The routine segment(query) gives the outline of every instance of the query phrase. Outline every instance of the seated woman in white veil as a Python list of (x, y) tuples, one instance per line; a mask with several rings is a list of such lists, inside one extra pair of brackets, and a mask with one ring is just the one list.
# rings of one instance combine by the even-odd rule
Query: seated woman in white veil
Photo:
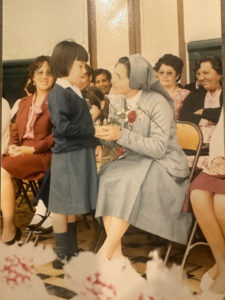
[(110, 125), (96, 128), (96, 136), (107, 141), (115, 140), (123, 149), (123, 154), (118, 160), (108, 163), (101, 169), (100, 176), (98, 199), (96, 211), (96, 217), (102, 216), (107, 236), (106, 240), (101, 248), (100, 253), (110, 259), (122, 255), (121, 244), (121, 239), (130, 224), (149, 232), (179, 243), (186, 243), (188, 232), (191, 222), (191, 215), (181, 213), (187, 188), (189, 184), (189, 170), (186, 157), (177, 141), (173, 101), (156, 79), (151, 65), (139, 54), (135, 54), (128, 57), (121, 58), (116, 65), (112, 82), (114, 94), (121, 94), (126, 97), (126, 101), (120, 103), (120, 110), (111, 111), (111, 119), (119, 118), (122, 126)]

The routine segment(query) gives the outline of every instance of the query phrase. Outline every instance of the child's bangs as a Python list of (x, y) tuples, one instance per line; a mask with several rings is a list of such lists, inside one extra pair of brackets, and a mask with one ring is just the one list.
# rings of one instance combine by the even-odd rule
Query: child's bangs
[(88, 54), (86, 50), (80, 45), (79, 46), (77, 49), (77, 51), (76, 60), (83, 61), (87, 62), (88, 60)]

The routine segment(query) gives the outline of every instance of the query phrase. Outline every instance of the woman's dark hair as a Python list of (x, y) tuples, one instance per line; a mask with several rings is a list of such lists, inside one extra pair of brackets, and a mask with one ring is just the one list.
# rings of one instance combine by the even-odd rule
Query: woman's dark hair
[(53, 75), (57, 78), (68, 76), (74, 60), (78, 60), (87, 62), (88, 60), (88, 54), (84, 47), (74, 41), (70, 40), (66, 40), (59, 42), (55, 47), (53, 51), (50, 64)]
[(91, 76), (91, 82), (93, 82), (94, 78), (94, 69), (89, 65), (87, 64), (85, 65), (86, 73), (89, 79)]
[(110, 80), (111, 82), (112, 77), (111, 73), (106, 69), (98, 68), (100, 69), (96, 69), (94, 72), (94, 83), (95, 81), (97, 76), (101, 74), (104, 74), (109, 82)]
[[(83, 97), (88, 99), (92, 105), (96, 105), (101, 111), (101, 113), (99, 117), (100, 125), (103, 125), (104, 120), (108, 118), (109, 112), (109, 99), (104, 95), (100, 89), (94, 86), (90, 87), (88, 87), (83, 90), (82, 93)], [(101, 102), (105, 100), (105, 104), (103, 109), (101, 109)]]
[(155, 63), (154, 69), (156, 72), (159, 71), (160, 68), (162, 64), (168, 65), (172, 67), (176, 72), (176, 75), (179, 77), (175, 80), (178, 82), (180, 80), (182, 72), (183, 67), (183, 63), (182, 59), (177, 56), (176, 56), (172, 54), (166, 54), (160, 58), (159, 59), (156, 64)]
[(26, 88), (29, 93), (34, 94), (36, 91), (36, 87), (33, 80), (34, 74), (34, 72), (40, 68), (44, 62), (47, 62), (49, 65), (50, 67), (50, 56), (40, 56), (35, 59), (34, 60), (30, 65), (28, 69), (28, 75), (26, 80), (26, 84), (27, 84)]
[(118, 60), (117, 64), (119, 63), (123, 64), (126, 68), (127, 70), (128, 78), (130, 78), (130, 73), (131, 69), (130, 62), (128, 58), (129, 57), (122, 57)]
[(212, 66), (213, 69), (220, 75), (222, 75), (222, 62), (220, 57), (219, 56), (209, 55), (208, 56), (204, 56), (200, 58), (196, 61), (194, 65), (193, 70), (195, 73), (200, 69), (201, 65), (201, 63), (206, 62), (210, 62)]

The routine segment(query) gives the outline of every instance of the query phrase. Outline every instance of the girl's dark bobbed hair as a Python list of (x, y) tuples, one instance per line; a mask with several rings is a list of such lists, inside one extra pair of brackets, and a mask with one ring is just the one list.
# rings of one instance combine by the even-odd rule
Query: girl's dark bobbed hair
[(55, 47), (53, 51), (50, 63), (52, 74), (57, 78), (68, 76), (70, 70), (73, 63), (75, 59), (78, 60), (87, 62), (88, 60), (88, 54), (84, 47), (81, 45), (72, 40), (66, 40), (59, 42)]

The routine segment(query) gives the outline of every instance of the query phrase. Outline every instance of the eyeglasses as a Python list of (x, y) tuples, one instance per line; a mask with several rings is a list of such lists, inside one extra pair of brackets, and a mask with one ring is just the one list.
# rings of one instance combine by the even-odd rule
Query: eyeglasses
[(169, 77), (173, 75), (173, 72), (169, 71), (165, 72), (163, 71), (159, 71), (156, 73), (160, 76), (165, 76), (163, 75), (169, 76)]
[(41, 71), (36, 71), (34, 72), (36, 76), (41, 77), (45, 75), (48, 76), (53, 76), (50, 70), (45, 72)]

